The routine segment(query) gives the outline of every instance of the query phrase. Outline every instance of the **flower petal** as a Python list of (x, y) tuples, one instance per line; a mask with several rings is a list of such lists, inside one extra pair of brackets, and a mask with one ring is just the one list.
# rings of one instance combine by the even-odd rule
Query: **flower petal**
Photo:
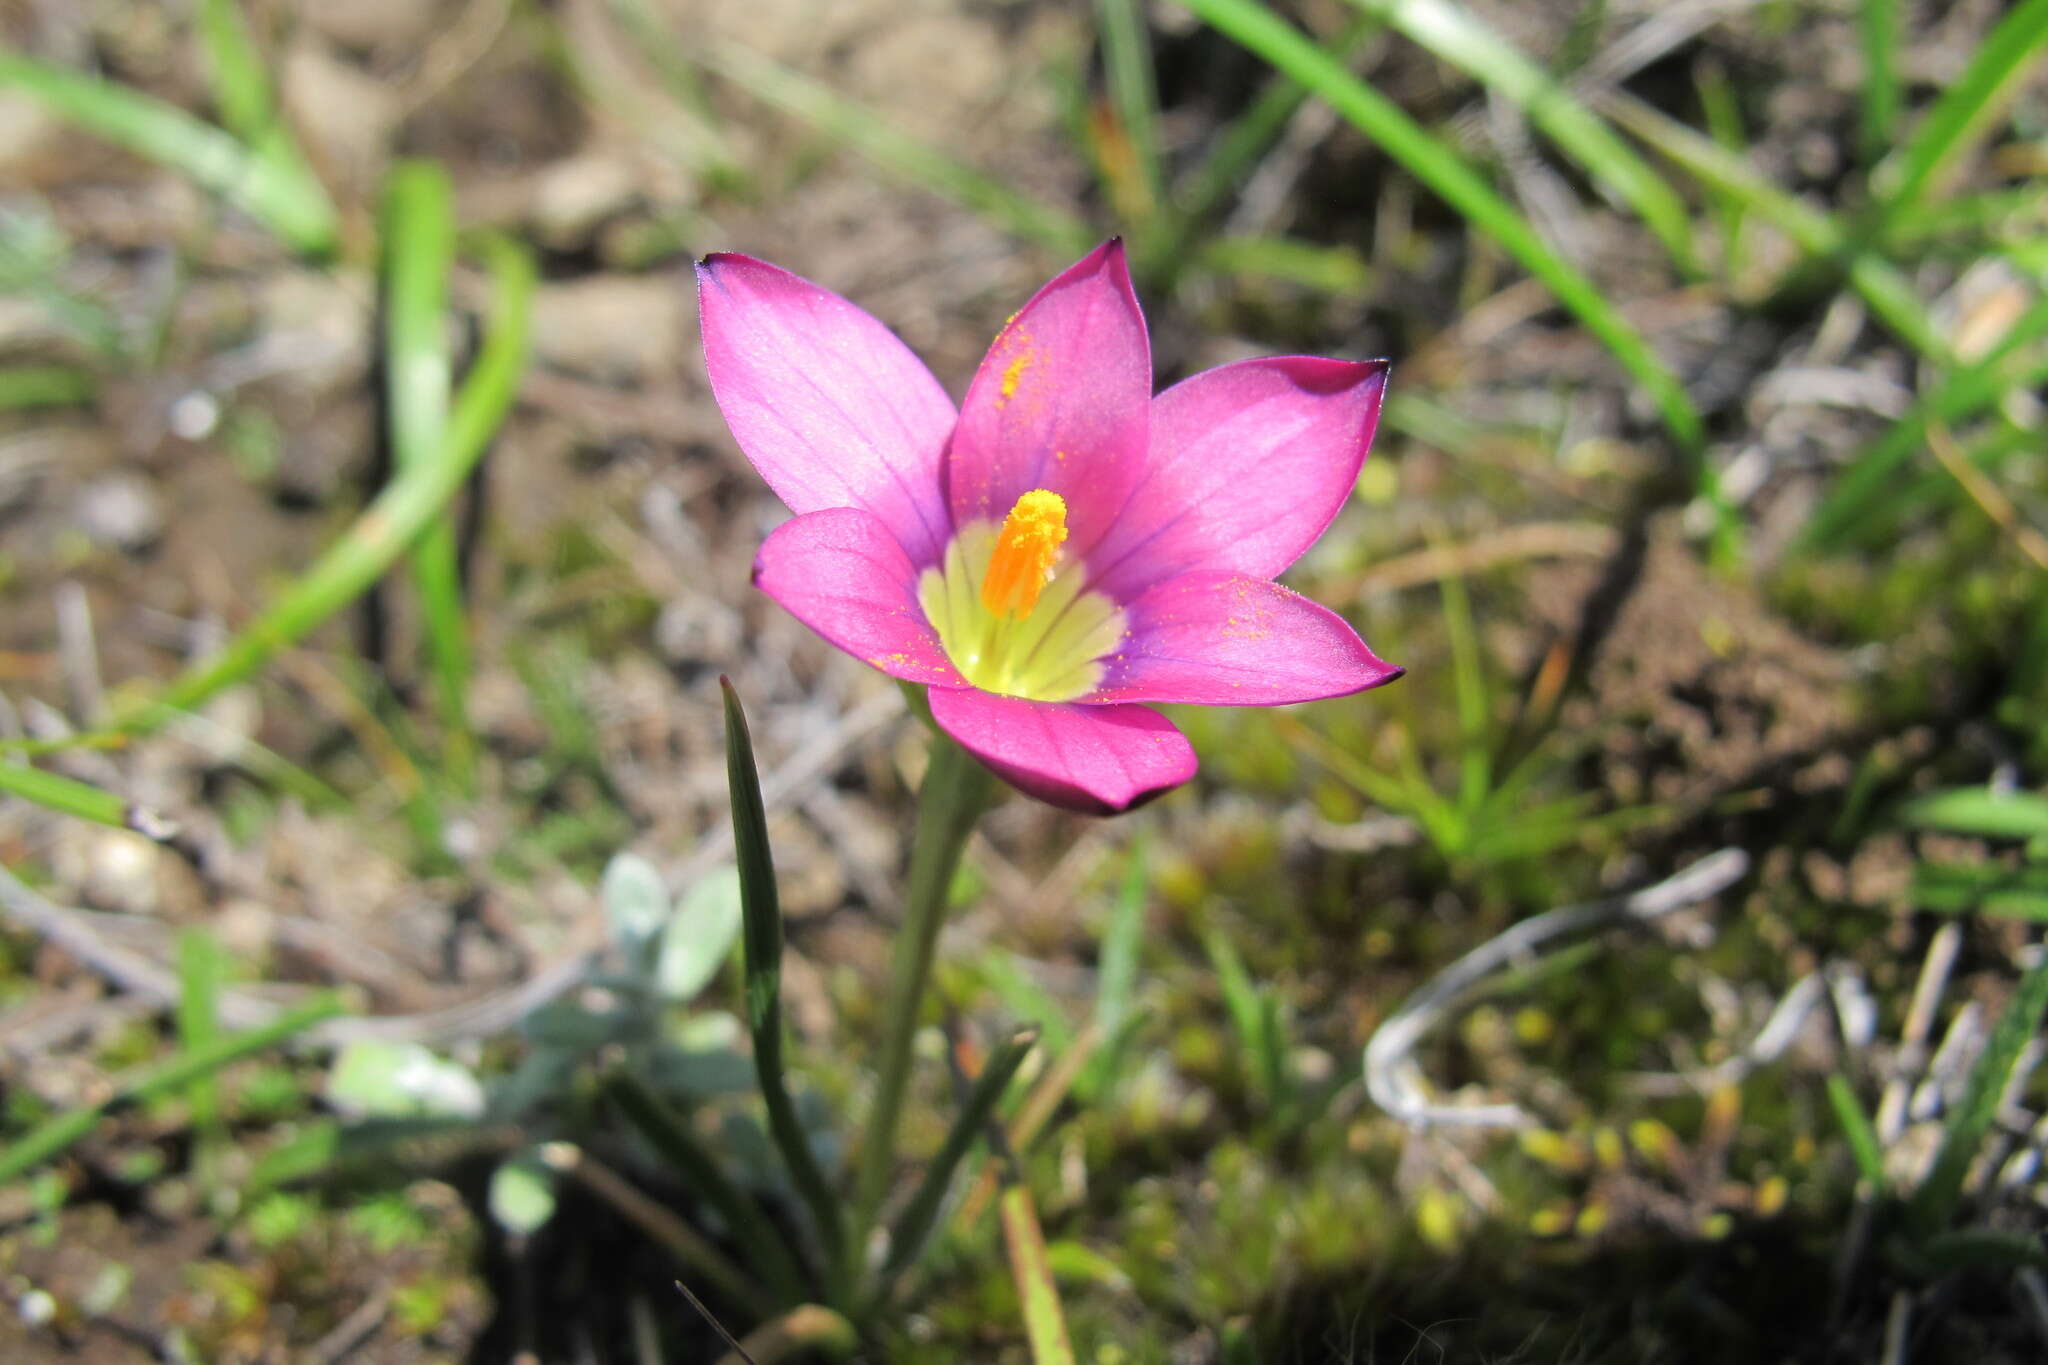
[(1351, 491), (1376, 429), (1389, 366), (1384, 361), (1350, 362), (1312, 357), (1273, 357), (1236, 362), (1197, 374), (1158, 395), (1152, 404), (1149, 453), (1142, 478), (1113, 526), (1089, 558), (1093, 586), (1120, 601), (1171, 575), (1194, 569), (1224, 570), (1267, 579), (1282, 573), (1326, 529)]
[(763, 541), (754, 565), (754, 583), (827, 641), (894, 677), (944, 688), (965, 686), (924, 615), (916, 594), (919, 571), (879, 516), (857, 508), (838, 508), (804, 514), (780, 525)]
[(1192, 777), (1198, 765), (1190, 743), (1164, 716), (1141, 706), (1086, 706), (1032, 701), (970, 689), (933, 688), (928, 695), (935, 722), (985, 765), (1026, 793), (1056, 806), (1085, 813), (1108, 814), (1125, 810)]
[(916, 565), (934, 563), (952, 531), (939, 472), (956, 415), (948, 396), (923, 363), (882, 323), (841, 297), (772, 264), (721, 252), (707, 257), (698, 266), (700, 317), (706, 362), (715, 398), (740, 447), (778, 496), (798, 515), (834, 507), (863, 507), (887, 523)]
[(1159, 582), (1126, 605), (1128, 644), (1107, 659), (1103, 682), (1082, 704), (1157, 702), (1221, 705), (1275, 705), (1344, 695), (1390, 682), (1404, 671), (1377, 658), (1342, 616), (1276, 583), (1234, 574), (1197, 571)]
[(1143, 470), (1152, 380), (1149, 342), (1120, 241), (1112, 240), (1048, 283), (1000, 331), (969, 387), (947, 461), (947, 491), (956, 524), (980, 518), (1000, 522), (1022, 494), (1040, 487), (1063, 495), (1068, 507), (1068, 554), (1083, 554), (1103, 535)]

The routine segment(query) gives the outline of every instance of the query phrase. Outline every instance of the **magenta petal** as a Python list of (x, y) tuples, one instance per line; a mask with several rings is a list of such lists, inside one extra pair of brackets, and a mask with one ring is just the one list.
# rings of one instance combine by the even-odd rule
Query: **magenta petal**
[(840, 296), (772, 265), (740, 255), (709, 255), (698, 266), (700, 316), (705, 357), (715, 399), (742, 450), (779, 497), (799, 515), (833, 507), (862, 507), (883, 519), (919, 566), (937, 561), (952, 530), (941, 483), (941, 464), (956, 414), (944, 390), (920, 360), (884, 325)]
[(1227, 573), (1192, 572), (1158, 583), (1127, 604), (1128, 644), (1107, 660), (1103, 684), (1084, 700), (1088, 703), (1166, 702), (1217, 705), (1273, 705), (1345, 695), (1392, 681), (1404, 671), (1377, 658), (1342, 616), (1276, 583)]
[(1198, 373), (1153, 400), (1146, 472), (1090, 561), (1094, 587), (1122, 600), (1173, 574), (1195, 569), (1223, 570), (1269, 579), (1284, 571), (1327, 528), (1353, 487), (1377, 426), (1388, 369), (1385, 361), (1350, 362), (1310, 357), (1279, 357), (1242, 361)]
[(1194, 752), (1185, 737), (1162, 715), (1141, 706), (1091, 706), (1033, 701), (970, 689), (933, 689), (928, 695), (935, 722), (986, 766), (1027, 794), (1068, 810), (1098, 814), (1117, 813), (1190, 779), (1198, 767)]
[(766, 538), (757, 555), (753, 574), (756, 585), (829, 642), (886, 673), (911, 682), (957, 688), (965, 685), (924, 616), (917, 597), (918, 571), (888, 528), (876, 515), (853, 507), (808, 513), (782, 524)]
[(988, 351), (967, 392), (948, 459), (947, 490), (956, 524), (979, 518), (1000, 521), (1023, 493), (1042, 487), (1061, 494), (1067, 502), (1070, 554), (1083, 554), (1103, 535), (1143, 470), (1152, 380), (1149, 342), (1120, 241), (1110, 241), (1052, 280), (1006, 324)]

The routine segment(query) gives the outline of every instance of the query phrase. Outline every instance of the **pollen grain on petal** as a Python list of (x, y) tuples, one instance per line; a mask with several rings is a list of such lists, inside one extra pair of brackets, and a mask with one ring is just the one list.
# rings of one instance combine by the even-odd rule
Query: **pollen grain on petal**
[(1036, 363), (1037, 357), (1035, 350), (1023, 349), (1011, 360), (1004, 370), (1000, 384), (1000, 396), (997, 401), (999, 407), (1015, 397), (1024, 374)]

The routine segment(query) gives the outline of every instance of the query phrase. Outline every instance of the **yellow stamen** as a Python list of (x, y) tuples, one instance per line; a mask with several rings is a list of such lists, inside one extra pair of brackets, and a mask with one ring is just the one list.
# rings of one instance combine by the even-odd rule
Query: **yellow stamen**
[(981, 586), (981, 599), (985, 609), (999, 617), (1013, 613), (1020, 619), (1029, 616), (1050, 577), (1062, 543), (1067, 539), (1066, 504), (1059, 494), (1038, 488), (1022, 495), (1005, 518)]

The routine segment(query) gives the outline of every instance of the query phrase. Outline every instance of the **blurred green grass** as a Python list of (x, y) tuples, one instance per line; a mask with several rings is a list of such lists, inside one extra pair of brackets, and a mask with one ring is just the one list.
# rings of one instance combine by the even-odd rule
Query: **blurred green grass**
[[(1722, 985), (1753, 1005), (1781, 996), (1815, 955), (1857, 965), (1890, 1028), (1903, 1017), (1925, 925), (1779, 869), (1746, 893), (1706, 948), (1641, 938), (1571, 946), (1529, 965), (1450, 1028), (1429, 1059), (1447, 1086), (1544, 1090), (1558, 1133), (1470, 1147), (1394, 1131), (1364, 1111), (1354, 1073), (1370, 1026), (1438, 966), (1520, 917), (1643, 875), (1720, 839), (1783, 851), (1786, 864), (1869, 846), (1907, 864), (1917, 905), (1970, 917), (1979, 983), (2009, 992), (2016, 944), (1982, 916), (2037, 913), (2036, 864), (2002, 845), (2029, 802), (1950, 818), (1895, 798), (1984, 776), (1975, 735), (2038, 786), (2047, 725), (2048, 593), (2009, 533), (1927, 445), (1946, 430), (2029, 520), (2042, 510), (2040, 190), (1987, 169), (1984, 144), (2039, 154), (2037, 72), (2048, 4), (2024, 0), (1988, 28), (1938, 92), (1912, 71), (1905, 11), (1865, 0), (1854, 16), (1868, 74), (1853, 114), (1853, 168), (1823, 184), (1774, 181), (1754, 47), (1730, 77), (1714, 36), (1680, 52), (1682, 98), (1590, 84), (1446, 0), (1377, 0), (1318, 30), (1250, 0), (1190, 0), (1197, 34), (1152, 32), (1143, 6), (1104, 0), (1076, 83), (1071, 158), (1093, 179), (1067, 194), (1016, 185), (791, 62), (621, 0), (608, 11), (650, 62), (673, 117), (706, 129), (688, 241), (770, 219), (818, 146), (856, 154), (906, 192), (958, 207), (1011, 251), (1070, 255), (1110, 230), (1128, 233), (1154, 315), (1185, 329), (1212, 318), (1269, 347), (1323, 345), (1330, 331), (1449, 346), (1390, 407), (1380, 455), (1391, 482), (1362, 496), (1301, 581), (1342, 584), (1403, 552), (1467, 549), (1521, 518), (1576, 513), (1621, 526), (1701, 500), (1718, 578), (1844, 651), (1895, 646), (1906, 662), (1838, 688), (1853, 719), (1839, 745), (1934, 731), (1942, 750), (1887, 766), (1852, 805), (1769, 770), (1726, 782), (1704, 805), (1609, 786), (1606, 749), (1634, 717), (1565, 718), (1589, 685), (1563, 629), (1547, 656), (1517, 637), (1539, 577), (1514, 558), (1339, 602), (1412, 677), (1368, 706), (1184, 717), (1209, 763), (1203, 790), (1138, 819), (1148, 851), (1086, 863), (1051, 940), (957, 964), (948, 989), (965, 1011), (1043, 1024), (1050, 1051), (1095, 1046), (1058, 1117), (1021, 1153), (1078, 1338), (1151, 1362), (1194, 1340), (1221, 1359), (1289, 1359), (1376, 1302), (1489, 1311), (1462, 1339), (1476, 1351), (1622, 1360), (1648, 1342), (1684, 1359), (1696, 1305), (1623, 1274), (1561, 1295), (1552, 1272), (1589, 1275), (1631, 1229), (1745, 1311), (1761, 1263), (1798, 1288), (1818, 1283), (1873, 1163), (1851, 1058), (1760, 1067), (1739, 1092), (1646, 1098), (1630, 1077), (1671, 1067), (1673, 1040), (1729, 1037), (1703, 998)], [(386, 751), (291, 755), (358, 802), (356, 837), (403, 850), (423, 876), (474, 877), (447, 849), (447, 831), (481, 808), (513, 827), (488, 869), (514, 883), (593, 872), (635, 827), (587, 680), (636, 647), (639, 629), (551, 618), (496, 629), (456, 572), (452, 511), (519, 394), (542, 267), (506, 233), (458, 230), (460, 196), (429, 161), (398, 166), (381, 207), (337, 203), (285, 121), (262, 46), (229, 0), (195, 11), (218, 126), (109, 78), (0, 53), (0, 81), (235, 204), (317, 269), (379, 262), (394, 462), (375, 500), (209, 660), (125, 694), (111, 726), (6, 747), (49, 763), (67, 750), (138, 741), (251, 682), (309, 637), (335, 653)], [(1758, 438), (1742, 393), (1715, 392), (1646, 316), (1666, 296), (1704, 298), (1785, 348), (1835, 313), (1875, 319), (1853, 347), (1907, 378), (1908, 402), (1820, 460), (1795, 535), (1725, 489), (1724, 476)], [(1481, 300), (1530, 278), (1613, 362), (1605, 385), (1654, 413), (1589, 451), (1583, 426), (1457, 408), (1472, 392), (1440, 376), (1475, 354), (1400, 259), (1451, 254)], [(1587, 213), (1615, 212), (1657, 264), (1644, 297), (1620, 297), (1449, 115), (1466, 95), (1519, 108)], [(1383, 201), (1415, 204), (1405, 242), (1364, 221), (1301, 211), (1276, 230), (1228, 229), (1233, 198), (1319, 105), (1353, 129), (1346, 174), (1368, 165)], [(921, 1340), (891, 1340), (881, 1359), (953, 1359), (994, 1333), (1014, 1359), (1017, 1308), (988, 1224), (941, 1228)], [(92, 359), (21, 363), (0, 374), (0, 408), (80, 405), (147, 368), (103, 302), (56, 287), (74, 240), (14, 281), (88, 340)], [(1910, 1210), (1923, 1233), (1945, 1229), (2044, 979), (2028, 973)], [(405, 561), (423, 624), (427, 704), (317, 630)], [(94, 781), (11, 763), (0, 789), (73, 818), (128, 825), (119, 766)], [(541, 723), (537, 757), (504, 755), (471, 704), (481, 674), (510, 671)], [(2002, 263), (2022, 304), (1988, 346), (1960, 345), (1954, 278)], [(451, 277), (458, 253), (484, 262), (491, 315), (465, 380), (453, 385)], [(731, 151), (770, 110), (808, 130), (787, 166), (748, 166)], [(213, 1173), (231, 1141), (213, 1085), (172, 1068)], [(1211, 70), (1249, 61), (1245, 97), (1201, 104), (1173, 65), (1201, 43)], [(547, 7), (521, 7), (521, 35), (578, 72), (584, 38)], [(817, 1046), (792, 1059), (841, 1093), (857, 1086), (848, 1056)], [(397, 764), (415, 775), (396, 830), (366, 773)], [(208, 1048), (200, 948), (181, 1044)], [(864, 983), (834, 977), (852, 1036), (875, 1009)], [(1976, 841), (1933, 858), (1899, 841), (1901, 827)], [(1037, 868), (1055, 835), (1028, 828), (1000, 852)], [(288, 794), (261, 780), (247, 819), (271, 826)], [(944, 1105), (930, 1102), (917, 1142), (942, 1143)], [(568, 560), (532, 556), (536, 579), (569, 582)], [(593, 106), (621, 96), (594, 70), (579, 85)], [(1389, 54), (1428, 67), (1432, 90), (1399, 78)], [(594, 539), (586, 569), (634, 572)], [(1389, 821), (1380, 847), (1341, 841), (1375, 819)], [(1845, 1331), (1883, 1330), (1861, 1299)], [(376, 221), (373, 253), (341, 229)], [(1411, 1342), (1381, 1317), (1373, 1341)]]

